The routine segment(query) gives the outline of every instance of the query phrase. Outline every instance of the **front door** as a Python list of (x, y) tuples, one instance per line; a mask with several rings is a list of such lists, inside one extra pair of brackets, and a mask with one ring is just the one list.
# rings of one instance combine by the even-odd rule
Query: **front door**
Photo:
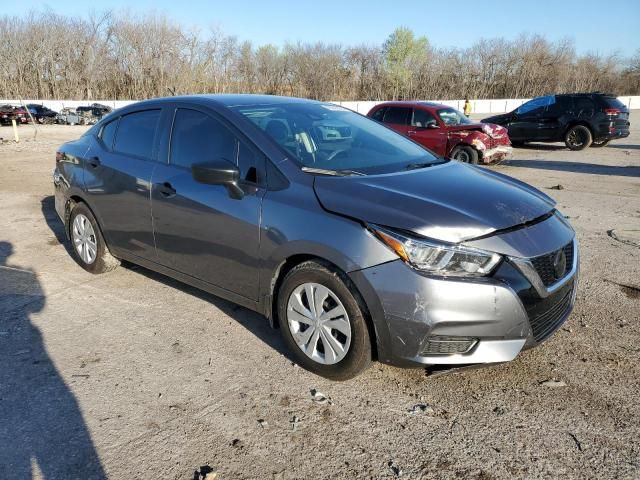
[(432, 113), (419, 109), (413, 109), (408, 136), (415, 141), (432, 151), (438, 155), (443, 157), (447, 155), (447, 144), (448, 136), (446, 126), (440, 125)]
[[(189, 108), (177, 108), (175, 113), (167, 163), (157, 165), (152, 178), (152, 210), (158, 261), (167, 267), (253, 300), (258, 300), (259, 268), (259, 236), (260, 214), (264, 190), (264, 157), (245, 142), (219, 119), (206, 111)], [(192, 178), (191, 165), (222, 158), (227, 159), (240, 167), (244, 197), (240, 199), (231, 198), (225, 186), (200, 184)]]

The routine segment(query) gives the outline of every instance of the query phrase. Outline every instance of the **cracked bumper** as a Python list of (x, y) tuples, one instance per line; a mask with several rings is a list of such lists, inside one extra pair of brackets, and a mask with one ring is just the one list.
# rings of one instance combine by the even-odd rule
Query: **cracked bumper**
[(482, 159), (483, 163), (490, 163), (507, 158), (512, 152), (512, 147), (509, 145), (500, 145), (490, 149), (485, 150), (482, 154)]
[[(491, 278), (468, 280), (435, 278), (422, 276), (399, 260), (349, 274), (363, 294), (374, 321), (379, 348), (378, 355), (380, 361), (400, 366), (479, 364), (509, 361), (516, 357), (531, 337), (531, 330), (526, 312), (517, 294), (501, 281)], [(427, 355), (427, 344), (435, 338), (458, 338), (458, 336), (473, 339), (473, 346), (465, 353)]]

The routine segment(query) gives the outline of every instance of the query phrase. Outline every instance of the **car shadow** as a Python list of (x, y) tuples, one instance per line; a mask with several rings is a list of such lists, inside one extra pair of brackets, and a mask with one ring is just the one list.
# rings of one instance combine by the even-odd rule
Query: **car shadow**
[(63, 245), (69, 255), (72, 255), (71, 245), (66, 236), (63, 221), (59, 218), (55, 208), (55, 199), (53, 195), (44, 197), (41, 201), (41, 212), (46, 223), (54, 235), (57, 242)]
[(0, 477), (4, 480), (33, 478), (36, 467), (44, 480), (66, 478), (102, 479), (106, 476), (86, 425), (79, 405), (73, 393), (49, 356), (39, 328), (32, 321), (32, 315), (42, 311), (46, 303), (46, 297), (37, 275), (33, 270), (9, 262), (13, 249), (12, 243), (0, 241)]
[(511, 159), (503, 162), (499, 165), (506, 166), (568, 172), (587, 174), (632, 177), (640, 177), (640, 167), (632, 166), (615, 166), (576, 162), (544, 160), (519, 160)]
[(640, 145), (628, 144), (617, 144), (611, 143), (606, 146), (606, 148), (624, 149), (626, 150), (631, 149), (640, 150)]
[(254, 335), (276, 351), (284, 356), (292, 362), (296, 361), (282, 339), (279, 330), (272, 328), (266, 318), (258, 313), (202, 290), (141, 266), (127, 262), (123, 262), (122, 266), (130, 271), (143, 276), (150, 280), (156, 281), (204, 301), (210, 303), (220, 310), (227, 316), (233, 319)]
[[(214, 295), (138, 265), (123, 261), (123, 267), (129, 270), (198, 298), (213, 304), (226, 315), (232, 318), (268, 345), (291, 361), (296, 361), (282, 340), (279, 331), (271, 327), (266, 319), (262, 315), (223, 299)], [(57, 241), (63, 245), (69, 255), (73, 255), (70, 243), (66, 237), (62, 222), (57, 215), (53, 196), (47, 196), (41, 200), (41, 206), (42, 214), (47, 224), (55, 236)]]
[(551, 151), (568, 150), (566, 146), (562, 145), (543, 143), (528, 143), (524, 144), (513, 145), (514, 149), (528, 150), (547, 151)]

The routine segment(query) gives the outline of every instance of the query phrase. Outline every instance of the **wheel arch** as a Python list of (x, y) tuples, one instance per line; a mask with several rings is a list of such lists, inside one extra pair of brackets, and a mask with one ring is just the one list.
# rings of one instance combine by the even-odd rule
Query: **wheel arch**
[(334, 262), (316, 254), (302, 253), (298, 253), (288, 256), (279, 263), (270, 279), (269, 291), (265, 307), (265, 312), (270, 324), (274, 328), (279, 328), (279, 322), (277, 310), (279, 290), (285, 277), (292, 269), (301, 264), (308, 261), (314, 261), (337, 273), (354, 296), (362, 311), (369, 333), (369, 337), (371, 342), (372, 354), (375, 360), (378, 356), (378, 350), (376, 329), (368, 306), (362, 294), (346, 272), (338, 265)]
[(590, 132), (592, 136), (592, 138), (596, 138), (594, 136), (594, 129), (591, 125), (590, 123), (585, 120), (581, 119), (577, 119), (569, 122), (568, 123), (565, 127), (562, 134), (562, 140), (563, 142), (565, 138), (568, 131), (575, 126), (579, 125), (584, 126), (589, 129)]

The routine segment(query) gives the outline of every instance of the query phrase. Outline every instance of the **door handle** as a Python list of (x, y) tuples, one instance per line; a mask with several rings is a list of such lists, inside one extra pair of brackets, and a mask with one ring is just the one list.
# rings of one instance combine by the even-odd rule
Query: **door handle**
[(409, 130), (408, 133), (410, 135), (416, 134), (418, 132), (415, 130)]
[(100, 161), (99, 157), (95, 156), (97, 157), (93, 157), (88, 160), (89, 165), (93, 168), (96, 168), (101, 165), (101, 161)]
[(160, 184), (156, 184), (157, 188), (161, 195), (162, 195), (166, 198), (170, 198), (176, 195), (176, 191), (169, 182), (165, 182)]

